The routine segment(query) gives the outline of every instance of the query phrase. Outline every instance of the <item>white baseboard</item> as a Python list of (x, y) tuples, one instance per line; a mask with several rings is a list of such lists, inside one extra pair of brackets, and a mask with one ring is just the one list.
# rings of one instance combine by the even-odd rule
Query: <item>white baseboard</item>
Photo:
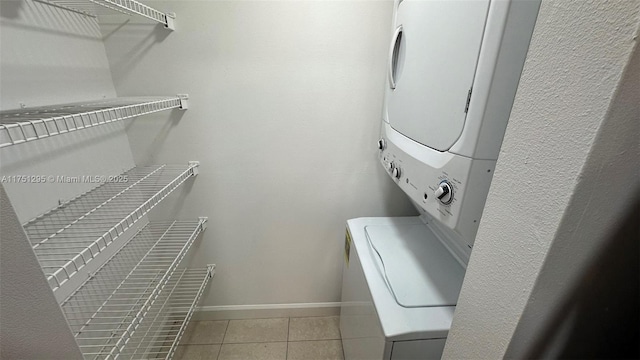
[(328, 302), (324, 303), (304, 303), (282, 304), (246, 305), (205, 306), (199, 307), (193, 316), (193, 320), (221, 320), (267, 318), (288, 317), (334, 316), (340, 314), (340, 302)]

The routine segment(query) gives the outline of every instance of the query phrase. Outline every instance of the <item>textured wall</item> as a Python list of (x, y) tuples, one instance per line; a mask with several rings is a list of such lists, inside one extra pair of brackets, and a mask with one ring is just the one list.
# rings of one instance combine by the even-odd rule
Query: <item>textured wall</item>
[[(632, 209), (634, 197), (637, 205), (640, 199), (640, 46), (636, 43), (634, 51), (591, 149), (564, 215), (558, 227), (554, 241), (550, 248), (506, 356), (514, 358), (549, 357), (543, 355), (535, 356), (535, 351), (541, 352), (552, 343), (558, 343), (561, 349), (566, 340), (559, 331), (559, 322), (564, 322), (571, 331), (580, 331), (577, 327), (595, 320), (599, 326), (587, 325), (593, 334), (607, 332), (596, 338), (587, 340), (591, 344), (575, 344), (582, 353), (567, 354), (563, 357), (612, 357), (619, 350), (623, 358), (629, 349), (618, 348), (612, 349), (616, 341), (624, 342), (620, 333), (633, 334), (633, 326), (638, 332), (637, 323), (638, 293), (631, 290), (634, 285), (639, 287), (638, 237), (640, 230), (638, 208)], [(631, 218), (636, 231), (634, 236), (630, 232), (619, 234), (626, 218)], [(631, 270), (629, 275), (619, 264), (635, 260), (635, 271)], [(597, 288), (598, 275), (610, 273), (607, 284)], [(588, 288), (591, 294), (576, 293), (578, 287)], [(629, 301), (636, 312), (636, 318), (629, 309), (624, 303)], [(613, 322), (613, 329), (605, 327), (607, 321)], [(631, 322), (628, 328), (620, 327), (623, 322)], [(632, 341), (637, 352), (637, 335)], [(608, 265), (606, 256), (614, 257)], [(619, 254), (607, 255), (618, 249)], [(580, 315), (580, 320), (571, 318)], [(557, 341), (551, 342), (555, 335)], [(589, 303), (598, 305), (589, 307)]]
[[(553, 305), (555, 291), (560, 288), (552, 282), (570, 283), (575, 277), (576, 266), (588, 260), (597, 246), (580, 243), (594, 241), (612, 227), (627, 198), (615, 196), (637, 186), (637, 173), (630, 169), (637, 168), (637, 111), (637, 102), (622, 103), (623, 121), (616, 121), (614, 132), (623, 137), (600, 136), (610, 112), (610, 106), (636, 40), (640, 7), (638, 1), (543, 1), (485, 209), (445, 351), (444, 358), (503, 358), (526, 305), (534, 300), (530, 295), (552, 244), (561, 243), (576, 250), (565, 249), (566, 262), (556, 261), (545, 276), (547, 283), (541, 285), (549, 305)], [(608, 167), (627, 170), (615, 173), (615, 184), (623, 187), (612, 193), (618, 201), (605, 201), (601, 196), (590, 198), (588, 193), (609, 188)], [(576, 192), (581, 183), (588, 191)], [(550, 309), (541, 306), (540, 316)], [(596, 149), (608, 149), (598, 154)]]
[(345, 222), (352, 217), (414, 214), (414, 209), (379, 166), (375, 144), (379, 135), (385, 68), (390, 37), (392, 1), (156, 1), (155, 7), (177, 12), (177, 31), (170, 33), (129, 18), (124, 25), (116, 18), (102, 18), (105, 43), (118, 95), (189, 93), (191, 106), (179, 120), (162, 114), (137, 119), (129, 125), (128, 133), (137, 163), (201, 161), (200, 174), (190, 188), (179, 189), (175, 197), (153, 215), (184, 218), (209, 215), (210, 223), (202, 239), (193, 264), (217, 263), (216, 274), (208, 295), (203, 298), (203, 305), (246, 305), (337, 302), (340, 298)]

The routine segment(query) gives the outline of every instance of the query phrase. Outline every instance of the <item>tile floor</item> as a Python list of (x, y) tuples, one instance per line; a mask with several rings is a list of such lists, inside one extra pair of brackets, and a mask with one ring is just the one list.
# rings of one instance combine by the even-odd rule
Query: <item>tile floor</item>
[(338, 315), (327, 317), (303, 317), (212, 321), (193, 321), (189, 326), (173, 359), (182, 360), (293, 360), (343, 360), (343, 351), (340, 336)]

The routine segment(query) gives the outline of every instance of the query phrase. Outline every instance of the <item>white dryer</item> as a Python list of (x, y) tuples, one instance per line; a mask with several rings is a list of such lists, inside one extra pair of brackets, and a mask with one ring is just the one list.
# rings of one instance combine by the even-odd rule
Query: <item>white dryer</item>
[(415, 218), (365, 218), (349, 220), (347, 226), (340, 326), (346, 359), (422, 359), (439, 358), (443, 350), (467, 264), (473, 245), (540, 4), (540, 0), (395, 0), (394, 27), (389, 54), (388, 85), (386, 89), (380, 141), (378, 145), (380, 162), (393, 180), (410, 198), (422, 215)]

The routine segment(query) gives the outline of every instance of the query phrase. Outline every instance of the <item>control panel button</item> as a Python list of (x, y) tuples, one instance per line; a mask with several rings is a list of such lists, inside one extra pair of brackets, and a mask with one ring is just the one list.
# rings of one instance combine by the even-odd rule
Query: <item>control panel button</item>
[(393, 171), (395, 168), (395, 164), (392, 162), (390, 162), (387, 164), (387, 168), (389, 172), (393, 172)]
[(453, 189), (451, 185), (448, 181), (444, 180), (438, 186), (438, 187), (434, 193), (435, 196), (442, 204), (447, 205), (451, 203), (453, 199)]
[(378, 149), (381, 150), (381, 151), (386, 149), (386, 141), (384, 139), (380, 139), (378, 142)]
[(401, 177), (401, 171), (399, 167), (395, 167), (392, 171), (392, 177), (397, 178), (395, 179), (400, 179)]

